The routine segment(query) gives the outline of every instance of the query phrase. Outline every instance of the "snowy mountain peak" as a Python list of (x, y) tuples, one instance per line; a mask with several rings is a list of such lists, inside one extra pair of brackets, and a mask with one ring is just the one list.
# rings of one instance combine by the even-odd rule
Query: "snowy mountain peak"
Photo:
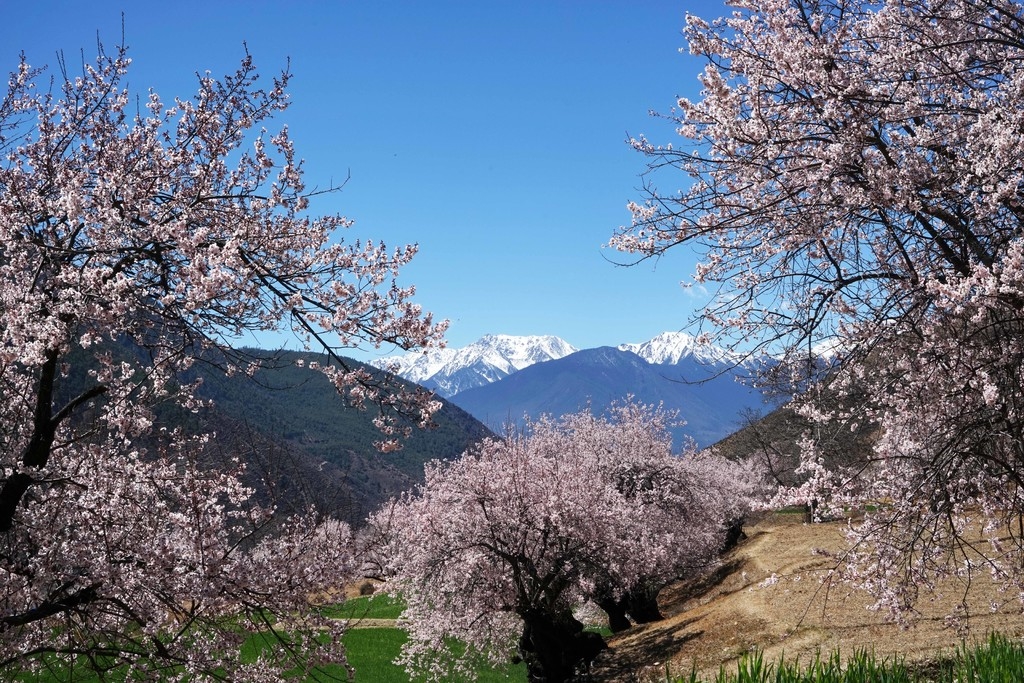
[(550, 335), (538, 336), (519, 336), (496, 334), (498, 335), (487, 335), (461, 351), (468, 357), (491, 358), (495, 354), (506, 360), (516, 371), (538, 362), (560, 358), (575, 352), (577, 349), (558, 337)]
[(647, 342), (621, 344), (618, 349), (635, 353), (648, 362), (654, 364), (677, 364), (685, 358), (691, 358), (705, 364), (714, 364), (734, 362), (733, 354), (726, 350), (700, 341), (692, 335), (682, 332), (663, 332)]
[[(562, 358), (574, 353), (578, 350), (560, 338), (552, 335), (518, 336), (503, 334), (490, 334), (463, 348), (446, 348), (386, 358), (377, 363), (381, 367), (397, 367), (399, 376), (434, 390), (441, 396), (448, 398), (468, 389), (493, 383), (534, 364)], [(619, 345), (617, 349), (634, 353), (649, 363), (659, 365), (675, 365), (687, 359), (705, 365), (718, 365), (737, 362), (733, 354), (721, 348), (701, 342), (694, 336), (683, 332), (665, 332), (646, 342)]]
[(389, 356), (373, 363), (379, 367), (391, 370), (397, 369), (396, 374), (410, 381), (421, 384), (442, 369), (457, 353), (456, 349), (442, 348), (421, 352), (410, 352), (401, 356)]
[(556, 336), (519, 336), (494, 334), (485, 336), (468, 346), (456, 349), (449, 348), (382, 359), (379, 366), (398, 365), (398, 374), (404, 378), (433, 389), (442, 396), (449, 397), (466, 389), (494, 382), (533, 364), (563, 357), (578, 350)]

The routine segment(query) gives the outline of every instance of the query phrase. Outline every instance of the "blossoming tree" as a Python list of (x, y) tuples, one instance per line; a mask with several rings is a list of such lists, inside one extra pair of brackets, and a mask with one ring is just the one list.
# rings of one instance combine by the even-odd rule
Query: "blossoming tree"
[[(401, 657), (410, 671), (442, 679), (452, 667), (468, 672), (465, 661), (479, 654), (499, 665), (517, 654), (527, 663), (530, 681), (565, 681), (587, 666), (605, 644), (598, 635), (586, 632), (573, 614), (574, 606), (594, 598), (618, 599), (636, 587), (660, 586), (683, 571), (707, 566), (715, 559), (725, 533), (725, 515), (738, 514), (749, 504), (718, 458), (710, 454), (673, 456), (664, 412), (627, 402), (601, 417), (586, 412), (531, 423), (524, 432), (486, 441), (454, 462), (429, 464), (424, 485), (413, 495), (385, 507), (370, 519), (374, 539), (387, 541), (384, 563), (389, 588), (405, 596), (409, 640)], [(467, 651), (456, 653), (445, 646), (451, 637), (467, 643)]]
[[(170, 403), (191, 412), (203, 408), (181, 373), (199, 358), (228, 372), (247, 371), (253, 362), (229, 348), (243, 332), (290, 328), (330, 358), (320, 367), (353, 402), (376, 402), (384, 449), (392, 447), (409, 420), (426, 423), (436, 406), (427, 396), (392, 391), (381, 377), (345, 365), (338, 352), (359, 343), (422, 347), (438, 343), (444, 328), (425, 316), (393, 278), (416, 249), (335, 241), (345, 217), (307, 215), (309, 196), (286, 128), (271, 136), (260, 129), (286, 107), (287, 72), (262, 87), (248, 55), (235, 73), (221, 79), (200, 75), (194, 98), (166, 103), (152, 90), (138, 99), (123, 86), (130, 59), (121, 49), (72, 76), (63, 68), (52, 80), (22, 60), (0, 97), (0, 587), (0, 672), (44, 666), (113, 671), (133, 679), (272, 678), (288, 667), (313, 672), (326, 661), (344, 662), (337, 624), (315, 621), (308, 605), (311, 594), (336, 584), (350, 566), (347, 528), (311, 513), (274, 521), (272, 511), (254, 504), (240, 477), (242, 465), (214, 471), (200, 464), (212, 435), (190, 436), (156, 420), (155, 405)], [(260, 656), (241, 662), (238, 645), (253, 629), (265, 634)]]
[[(988, 573), (1013, 595), (1024, 595), (1024, 442), (1022, 428), (1024, 266), (1024, 135), (1024, 6), (1011, 0), (822, 0), (738, 0), (734, 14), (712, 23), (689, 16), (686, 32), (692, 52), (706, 59), (699, 101), (681, 99), (670, 117), (684, 142), (681, 146), (657, 146), (642, 138), (632, 143), (650, 158), (645, 201), (631, 205), (634, 222), (616, 233), (612, 244), (643, 259), (684, 243), (702, 253), (695, 280), (719, 288), (704, 316), (724, 335), (750, 339), (791, 360), (826, 345), (843, 358), (830, 389), (858, 393), (859, 400), (825, 410), (807, 393), (805, 412), (816, 419), (871, 425), (880, 435), (866, 460), (848, 469), (825, 468), (829, 453), (810, 441), (804, 455), (807, 484), (798, 494), (837, 508), (875, 508), (851, 533), (856, 544), (847, 575), (875, 592), (879, 604), (899, 620), (911, 614), (919, 591), (940, 579)], [(657, 184), (680, 170), (691, 180), (679, 193), (661, 193)]]

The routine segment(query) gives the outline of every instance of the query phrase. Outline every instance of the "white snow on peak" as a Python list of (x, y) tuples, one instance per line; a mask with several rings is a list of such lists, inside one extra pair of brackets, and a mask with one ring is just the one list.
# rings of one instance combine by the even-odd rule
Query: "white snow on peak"
[(382, 359), (377, 365), (381, 367), (397, 364), (399, 376), (421, 384), (431, 381), (442, 395), (450, 396), (463, 390), (495, 381), (536, 363), (561, 358), (575, 352), (576, 348), (556, 336), (519, 336), (496, 334), (487, 335), (470, 345), (458, 349), (448, 348), (408, 354)]
[(644, 343), (628, 343), (619, 345), (618, 349), (635, 353), (648, 362), (654, 364), (676, 364), (687, 358), (691, 358), (701, 363), (710, 364), (731, 363), (736, 361), (734, 355), (725, 349), (699, 341), (697, 337), (683, 332), (665, 332)]
[(524, 368), (538, 362), (560, 358), (575, 352), (576, 348), (556, 336), (516, 336), (500, 334), (496, 335), (486, 335), (476, 342), (458, 351), (453, 361), (464, 365), (470, 362), (481, 360), (497, 367), (501, 367), (510, 373)]
[[(564, 357), (578, 350), (557, 336), (519, 336), (500, 334), (487, 335), (466, 347), (436, 349), (385, 358), (376, 363), (379, 367), (397, 367), (400, 377), (434, 388), (441, 396), (449, 397), (465, 390), (498, 381), (533, 364)], [(692, 335), (682, 332), (665, 332), (646, 342), (621, 344), (618, 349), (633, 352), (651, 364), (677, 364), (686, 359), (691, 359), (705, 365), (714, 365), (738, 363), (738, 357), (726, 350), (710, 344), (700, 342)]]
[(445, 348), (416, 352), (410, 352), (400, 356), (389, 356), (374, 362), (376, 366), (390, 370), (397, 368), (396, 374), (415, 383), (422, 383), (441, 370), (456, 354), (458, 349)]

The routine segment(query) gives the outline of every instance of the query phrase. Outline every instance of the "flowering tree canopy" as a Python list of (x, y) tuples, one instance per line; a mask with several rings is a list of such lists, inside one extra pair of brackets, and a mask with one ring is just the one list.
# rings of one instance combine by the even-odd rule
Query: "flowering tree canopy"
[(730, 476), (735, 470), (711, 454), (672, 456), (665, 412), (626, 402), (601, 418), (586, 412), (530, 423), (524, 432), (486, 441), (456, 461), (428, 465), (425, 482), (417, 493), (386, 507), (371, 518), (371, 527), (389, 542), (386, 565), (390, 588), (404, 595), (408, 605), (404, 616), (411, 636), (402, 656), (409, 670), (443, 678), (453, 662), (440, 660), (447, 639), (454, 636), (468, 644), (468, 655), (481, 654), (496, 663), (507, 662), (516, 650), (527, 663), (531, 680), (566, 681), (604, 646), (599, 637), (586, 633), (571, 612), (575, 605), (600, 597), (618, 598), (640, 584), (662, 584), (681, 573), (711, 564), (721, 546), (727, 518), (744, 512), (750, 490)]
[[(264, 533), (273, 511), (254, 506), (236, 471), (211, 471), (200, 465), (209, 436), (191, 437), (155, 419), (154, 406), (167, 403), (192, 412), (202, 407), (181, 373), (200, 358), (229, 372), (249, 370), (253, 361), (229, 350), (230, 341), (245, 332), (289, 327), (333, 359), (321, 368), (351, 400), (377, 402), (385, 449), (400, 435), (399, 413), (425, 423), (437, 405), (427, 396), (390, 391), (381, 378), (345, 366), (337, 352), (360, 343), (421, 347), (438, 343), (443, 330), (409, 300), (413, 290), (395, 285), (394, 278), (416, 249), (334, 241), (334, 232), (349, 224), (343, 216), (308, 217), (308, 193), (286, 128), (270, 136), (261, 127), (286, 107), (288, 72), (262, 87), (248, 55), (236, 73), (219, 80), (202, 74), (194, 98), (166, 103), (153, 91), (136, 98), (123, 85), (129, 62), (123, 48), (70, 76), (64, 69), (52, 81), (22, 60), (0, 100), (0, 490), (0, 670), (59, 665), (126, 671), (129, 678), (272, 677), (283, 667), (311, 666), (340, 656), (336, 625), (323, 643), (304, 634), (301, 618), (286, 638), (274, 620), (309, 613), (309, 594), (335, 583), (346, 571), (347, 528), (306, 515), (278, 521), (273, 534)], [(241, 663), (238, 646), (250, 626), (281, 636), (257, 660)]]
[[(831, 387), (860, 397), (855, 408), (817, 409), (809, 392), (807, 413), (818, 419), (872, 424), (880, 435), (869, 458), (855, 469), (826, 471), (821, 464), (829, 455), (809, 441), (804, 465), (810, 480), (801, 494), (838, 507), (871, 503), (876, 510), (853, 533), (859, 549), (850, 570), (896, 618), (909, 614), (919, 589), (946, 575), (969, 578), (982, 567), (1016, 595), (1023, 595), (1024, 435), (1022, 431), (1024, 332), (1024, 203), (1024, 7), (1010, 0), (823, 0), (738, 1), (732, 16), (710, 23), (690, 16), (686, 32), (692, 52), (707, 60), (700, 101), (680, 100), (672, 117), (685, 144), (682, 148), (632, 141), (651, 161), (645, 202), (632, 204), (633, 224), (618, 231), (612, 243), (644, 259), (686, 242), (703, 253), (695, 279), (719, 288), (705, 315), (722, 333), (748, 337), (780, 355), (829, 346), (844, 359)], [(654, 184), (672, 170), (683, 171), (692, 182), (679, 193), (661, 193)]]

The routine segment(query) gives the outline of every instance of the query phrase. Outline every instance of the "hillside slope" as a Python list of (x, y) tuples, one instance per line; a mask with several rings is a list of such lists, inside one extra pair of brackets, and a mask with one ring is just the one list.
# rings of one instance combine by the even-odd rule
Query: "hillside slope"
[[(672, 585), (663, 591), (659, 600), (666, 620), (633, 628), (611, 639), (610, 648), (600, 659), (598, 680), (609, 682), (663, 680), (666, 663), (676, 675), (689, 674), (694, 664), (707, 675), (714, 675), (721, 664), (734, 668), (736, 659), (756, 647), (763, 651), (768, 661), (784, 657), (809, 663), (817, 652), (828, 653), (837, 648), (846, 656), (856, 649), (872, 650), (880, 658), (901, 654), (909, 660), (930, 660), (941, 651), (949, 652), (962, 641), (954, 630), (946, 627), (943, 617), (963, 595), (963, 585), (947, 585), (921, 602), (921, 620), (907, 631), (885, 621), (882, 613), (869, 610), (868, 596), (827, 580), (828, 572), (836, 561), (815, 552), (816, 548), (839, 553), (844, 546), (842, 535), (846, 522), (805, 525), (800, 514), (775, 514), (745, 528), (748, 538), (726, 556), (718, 570), (702, 580)], [(993, 630), (1015, 636), (1024, 634), (1019, 605), (1012, 604), (998, 612), (990, 612), (989, 601), (998, 595), (986, 581), (979, 579), (968, 591), (972, 633), (980, 637)]]
[(293, 476), (301, 477), (304, 488), (335, 489), (329, 496), (339, 501), (337, 512), (353, 523), (361, 522), (367, 513), (383, 502), (422, 481), (424, 463), (432, 459), (449, 459), (459, 456), (468, 446), (491, 433), (483, 425), (457, 406), (443, 401), (441, 410), (433, 417), (437, 427), (427, 430), (415, 429), (400, 451), (383, 455), (372, 445), (382, 437), (372, 423), (373, 409), (361, 410), (347, 405), (323, 374), (294, 363), (300, 356), (307, 363), (318, 358), (316, 354), (280, 353), (278, 367), (258, 371), (251, 379), (242, 374), (230, 378), (218, 373), (205, 373), (200, 395), (214, 401), (214, 412), (206, 417), (237, 441), (260, 441), (260, 449), (247, 449), (260, 458), (260, 466), (276, 466), (258, 451), (272, 450), (277, 460), (288, 459), (297, 466)]

